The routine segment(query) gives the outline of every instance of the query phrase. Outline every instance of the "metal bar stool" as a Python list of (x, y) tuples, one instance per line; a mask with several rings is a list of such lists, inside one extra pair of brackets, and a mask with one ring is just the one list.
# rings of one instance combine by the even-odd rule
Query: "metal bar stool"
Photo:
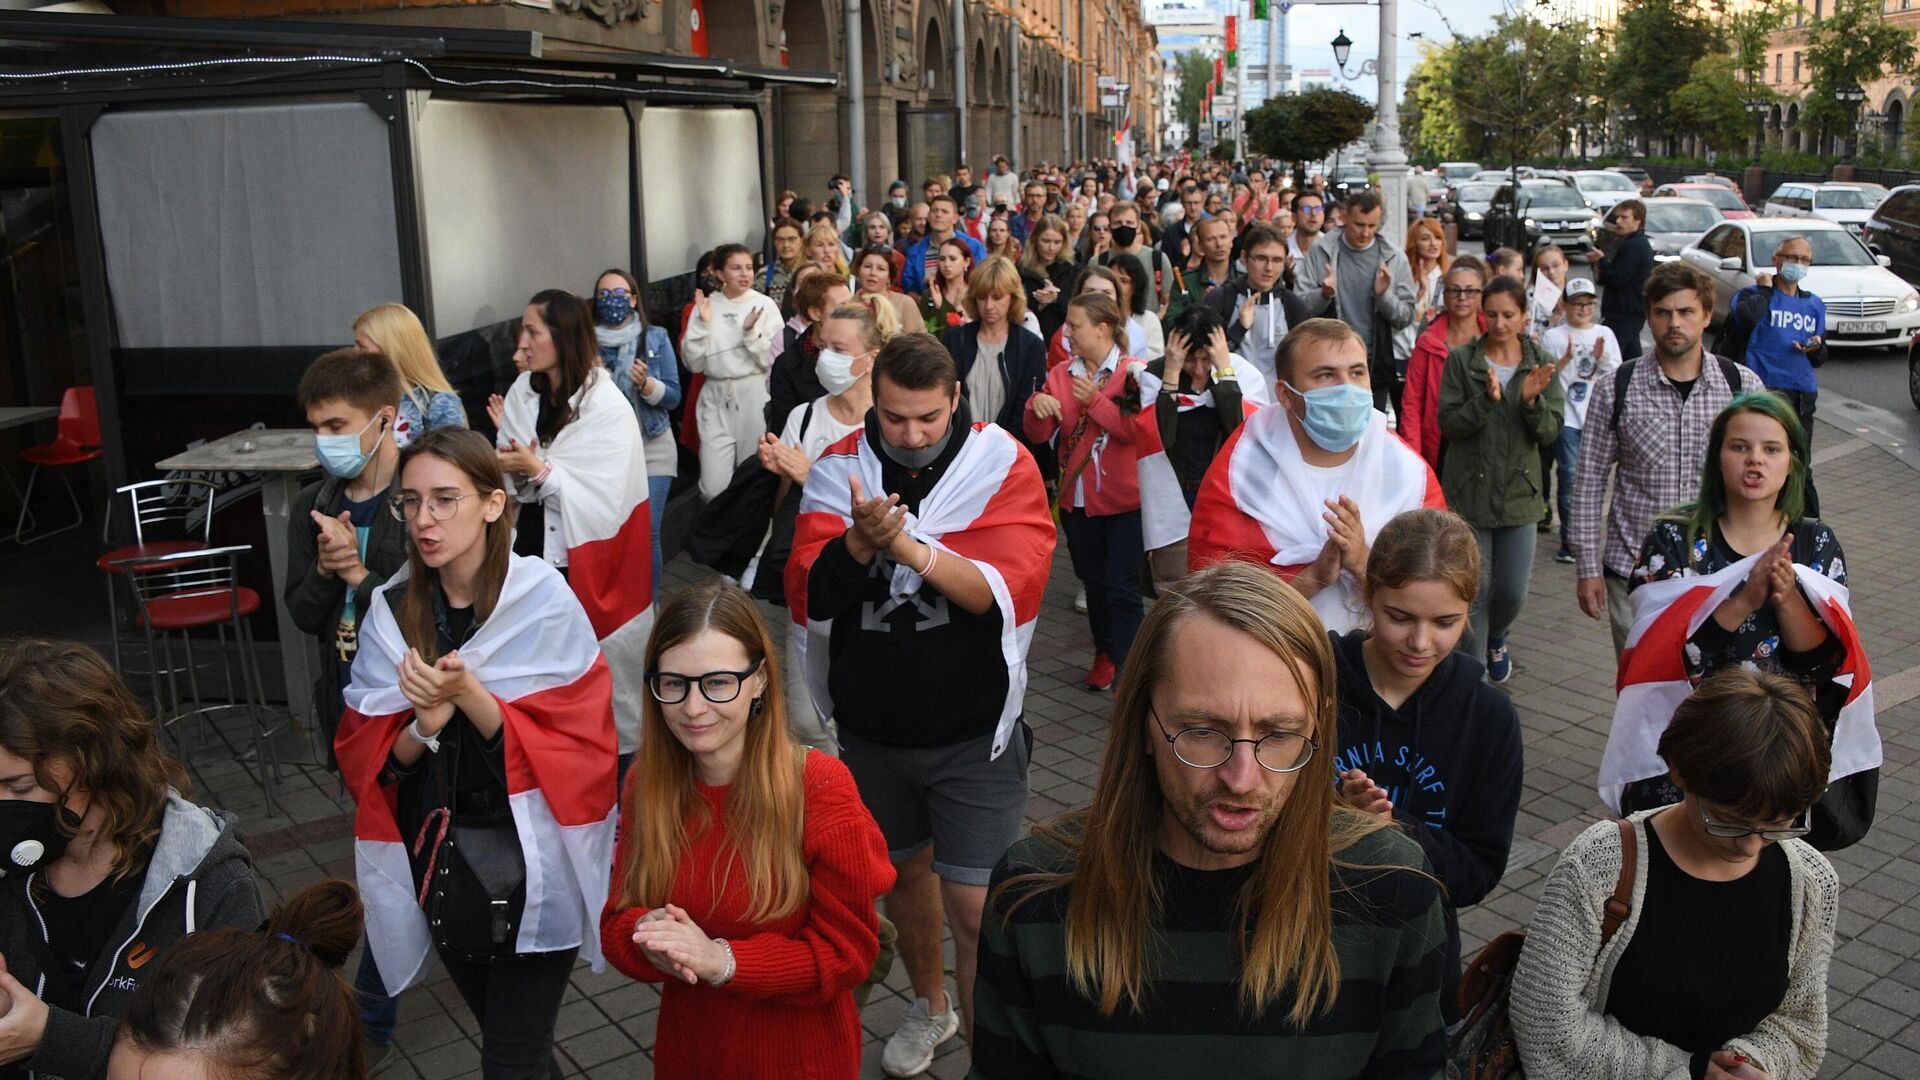
[[(131, 587), (151, 657), (158, 637), (160, 662), (165, 667), (168, 707), (155, 715), (164, 732), (184, 718), (230, 709), (245, 709), (252, 721), (256, 774), (271, 816), (279, 813), (267, 770), (276, 784), (280, 778), (279, 760), (271, 739), (284, 725), (270, 726), (249, 617), (260, 609), (260, 596), (238, 582), (238, 558), (252, 550), (247, 544), (124, 559), (118, 565)], [(215, 629), (227, 687), (227, 703), (208, 705), (202, 700), (192, 653), (191, 630)], [(238, 650), (245, 701), (235, 696), (232, 669), (226, 650), (226, 631), (232, 630)], [(193, 707), (186, 709), (175, 676), (177, 670), (185, 670)], [(185, 656), (185, 663), (176, 670), (172, 657), (170, 634), (178, 634)]]
[[(115, 669), (125, 676), (129, 673), (122, 661), (116, 580), (122, 576), (121, 563), (185, 551), (208, 549), (217, 487), (209, 481), (186, 478), (135, 483), (116, 489), (115, 500), (109, 500), (102, 528), (102, 553), (95, 565), (103, 572), (109, 606), (112, 656)], [(109, 548), (115, 502), (120, 495), (126, 497), (133, 533), (133, 544)], [(155, 688), (153, 698), (157, 710), (159, 681), (163, 673), (153, 667), (149, 657), (149, 673)]]

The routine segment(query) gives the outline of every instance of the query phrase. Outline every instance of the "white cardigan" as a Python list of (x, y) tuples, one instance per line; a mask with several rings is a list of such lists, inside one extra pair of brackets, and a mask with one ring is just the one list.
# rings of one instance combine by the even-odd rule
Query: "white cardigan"
[[(1603, 1012), (1614, 970), (1638, 926), (1648, 877), (1646, 822), (1657, 810), (1633, 815), (1638, 854), (1633, 891), (1633, 911), (1603, 949), (1600, 944), (1603, 908), (1618, 882), (1622, 859), (1619, 828), (1612, 820), (1592, 826), (1573, 841), (1547, 879), (1511, 985), (1511, 1019), (1522, 1063), (1528, 1075), (1567, 1080), (1688, 1080), (1690, 1055), (1676, 1046), (1634, 1033)], [(1840, 884), (1826, 857), (1801, 840), (1780, 844), (1790, 866), (1792, 929), (1789, 945), (1789, 986), (1781, 1005), (1753, 1031), (1730, 1042), (1727, 1047), (1745, 1054), (1773, 1080), (1812, 1080), (1825, 1051), (1827, 1028), (1827, 975), (1835, 935)]]

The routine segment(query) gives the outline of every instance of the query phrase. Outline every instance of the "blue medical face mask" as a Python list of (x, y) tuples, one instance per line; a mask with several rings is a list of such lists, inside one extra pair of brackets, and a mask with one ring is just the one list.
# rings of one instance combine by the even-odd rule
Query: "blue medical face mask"
[(633, 313), (633, 299), (624, 288), (599, 292), (595, 300), (595, 317), (600, 324), (609, 327), (617, 327), (623, 325)]
[(1810, 268), (1808, 265), (1796, 262), (1784, 262), (1779, 269), (1779, 274), (1782, 281), (1788, 284), (1797, 285), (1804, 280)]
[(361, 449), (361, 439), (368, 430), (380, 423), (385, 431), (386, 415), (383, 411), (356, 434), (315, 434), (315, 450), (320, 466), (331, 476), (344, 480), (351, 480), (359, 475), (373, 455), (372, 451)]
[(1288, 389), (1300, 397), (1305, 406), (1301, 422), (1308, 435), (1316, 445), (1329, 452), (1341, 453), (1355, 446), (1370, 425), (1373, 408), (1373, 397), (1370, 390), (1353, 382), (1317, 388), (1303, 392), (1288, 382), (1284, 382)]

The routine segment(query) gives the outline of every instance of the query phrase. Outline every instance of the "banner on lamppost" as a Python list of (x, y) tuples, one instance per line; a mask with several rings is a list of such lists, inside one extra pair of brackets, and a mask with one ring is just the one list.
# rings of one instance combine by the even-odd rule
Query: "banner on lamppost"
[(1255, 20), (1266, 21), (1270, 16), (1269, 5), (1268, 0), (1253, 0), (1252, 5), (1252, 16)]
[(1217, 85), (1225, 83), (1225, 76), (1224, 59), (1220, 57), (1214, 57), (1214, 83)]
[(1228, 14), (1225, 18), (1225, 32), (1226, 68), (1237, 68), (1237, 16)]

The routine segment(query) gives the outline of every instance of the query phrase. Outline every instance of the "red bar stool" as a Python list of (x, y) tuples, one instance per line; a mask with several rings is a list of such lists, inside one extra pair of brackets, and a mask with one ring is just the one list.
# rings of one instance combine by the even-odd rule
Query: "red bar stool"
[[(63, 470), (101, 458), (103, 449), (94, 388), (90, 386), (69, 387), (64, 393), (57, 422), (57, 434), (54, 442), (26, 448), (21, 453), (21, 458), (32, 465), (14, 535), (14, 542), (24, 544), (76, 528), (84, 521), (84, 512), (72, 482), (71, 473)], [(31, 498), (38, 474), (42, 466), (63, 469), (62, 476), (75, 514), (73, 523), (27, 537), (28, 522), (39, 523), (30, 510)]]
[[(96, 561), (97, 568), (103, 572), (109, 604), (112, 654), (115, 669), (124, 675), (129, 674), (122, 661), (116, 580), (123, 576), (120, 564), (161, 555), (205, 549), (210, 546), (210, 532), (217, 487), (209, 481), (183, 478), (136, 483), (117, 488), (115, 495), (127, 497), (134, 543), (106, 549)], [(106, 548), (114, 520), (113, 501), (109, 501), (102, 528), (102, 546)], [(158, 681), (162, 673), (155, 669), (148, 672), (154, 680), (156, 709), (158, 702)]]
[[(250, 545), (238, 545), (126, 559), (117, 564), (131, 587), (151, 656), (158, 636), (168, 700), (164, 711), (156, 711), (156, 721), (166, 732), (183, 719), (231, 709), (242, 709), (250, 716), (257, 776), (271, 816), (279, 812), (267, 771), (271, 768), (273, 782), (280, 780), (279, 760), (271, 739), (285, 724), (270, 725), (249, 618), (261, 608), (258, 592), (239, 584), (238, 557), (251, 551)], [(227, 687), (227, 702), (209, 705), (202, 700), (193, 657), (191, 631), (208, 628), (215, 630)], [(236, 696), (232, 668), (226, 648), (226, 632), (231, 629), (239, 654), (244, 700)], [(177, 670), (173, 662), (170, 635), (177, 635), (185, 652), (185, 663)], [(191, 709), (180, 696), (175, 673), (184, 670), (192, 697)], [(174, 739), (176, 750), (181, 746), (177, 734)]]

